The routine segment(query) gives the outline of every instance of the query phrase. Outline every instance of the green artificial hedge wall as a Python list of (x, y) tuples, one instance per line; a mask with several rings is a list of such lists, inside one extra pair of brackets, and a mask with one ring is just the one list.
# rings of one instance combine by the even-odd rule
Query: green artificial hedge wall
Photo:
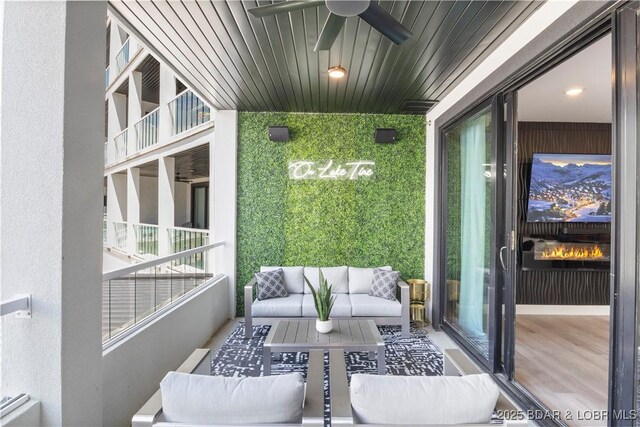
[[(425, 116), (361, 114), (254, 113), (239, 113), (238, 146), (238, 218), (237, 292), (238, 316), (243, 313), (243, 287), (262, 265), (303, 266), (327, 266), (344, 265), (362, 267), (389, 265), (401, 272), (403, 278), (422, 278), (424, 274), (425, 166)], [(288, 161), (330, 159), (338, 161), (375, 160), (375, 175), (369, 179), (329, 181), (325, 180), (290, 180), (288, 174)], [(394, 144), (375, 144), (374, 137), (375, 128), (395, 128), (398, 132), (398, 142)], [(289, 126), (290, 140), (285, 143), (268, 141), (268, 127), (275, 125)]]

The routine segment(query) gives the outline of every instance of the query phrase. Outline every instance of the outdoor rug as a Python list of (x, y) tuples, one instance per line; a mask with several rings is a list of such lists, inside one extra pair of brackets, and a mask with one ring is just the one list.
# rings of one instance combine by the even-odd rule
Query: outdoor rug
[[(402, 338), (400, 326), (378, 326), (385, 343), (386, 375), (396, 375), (429, 376), (442, 375), (443, 367), (442, 353), (431, 341), (425, 331), (415, 328), (412, 324), (410, 337)], [(254, 326), (252, 338), (244, 339), (244, 323), (240, 323), (212, 358), (212, 375), (231, 376), (262, 376), (262, 347), (270, 328), (269, 324)], [(272, 375), (299, 372), (306, 376), (308, 353), (282, 353), (282, 360), (274, 360), (271, 367)], [(347, 352), (346, 359), (348, 376), (354, 373), (377, 373), (377, 362), (369, 359), (367, 352)], [(330, 425), (330, 414), (328, 390), (328, 353), (325, 353), (325, 425)]]

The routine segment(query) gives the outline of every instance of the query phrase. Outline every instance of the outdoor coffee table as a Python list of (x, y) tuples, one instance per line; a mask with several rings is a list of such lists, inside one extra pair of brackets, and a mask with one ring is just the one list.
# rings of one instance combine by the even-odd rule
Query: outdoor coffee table
[(329, 350), (334, 349), (342, 349), (346, 352), (368, 351), (371, 355), (377, 352), (377, 362), (378, 374), (382, 375), (386, 373), (385, 360), (385, 351), (384, 342), (373, 320), (352, 320), (346, 319), (333, 321), (333, 330), (327, 334), (317, 333), (315, 326), (315, 319), (283, 320), (274, 323), (263, 345), (263, 369), (264, 375), (271, 375), (271, 353), (294, 352), (306, 352), (313, 349)]

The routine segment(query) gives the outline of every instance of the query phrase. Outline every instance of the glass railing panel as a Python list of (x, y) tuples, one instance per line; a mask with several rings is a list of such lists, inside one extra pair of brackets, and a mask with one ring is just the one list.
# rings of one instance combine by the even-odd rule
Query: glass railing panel
[(192, 91), (187, 90), (176, 97), (169, 105), (172, 115), (173, 131), (173, 135), (179, 134), (204, 123), (211, 121), (212, 117), (210, 108), (197, 96)]
[(127, 156), (128, 152), (127, 148), (128, 146), (128, 129), (124, 129), (121, 133), (114, 137), (115, 157), (115, 161), (121, 160)]
[(104, 79), (104, 83), (106, 89), (109, 85), (110, 79), (110, 68), (108, 67), (105, 68)]
[(127, 247), (127, 222), (113, 222), (115, 240), (114, 243), (114, 247), (121, 250), (126, 251)]
[(155, 109), (155, 110), (146, 115), (138, 122), (134, 126), (136, 134), (136, 147), (138, 151), (154, 145), (158, 143), (158, 137), (159, 109)]
[(108, 151), (108, 142), (105, 141), (104, 146), (104, 164), (105, 166), (109, 164)]
[(116, 56), (116, 76), (120, 74), (125, 68), (129, 62), (130, 58), (130, 39), (128, 38), (124, 43), (120, 50)]
[(103, 275), (103, 310), (102, 315), (103, 325), (102, 329), (104, 342), (131, 327), (192, 290), (202, 285), (214, 276), (207, 258), (212, 249), (223, 244), (220, 242), (147, 262)]
[(136, 250), (138, 254), (145, 255), (145, 254), (152, 255), (158, 255), (158, 226), (149, 224), (134, 224), (134, 228), (136, 237)]

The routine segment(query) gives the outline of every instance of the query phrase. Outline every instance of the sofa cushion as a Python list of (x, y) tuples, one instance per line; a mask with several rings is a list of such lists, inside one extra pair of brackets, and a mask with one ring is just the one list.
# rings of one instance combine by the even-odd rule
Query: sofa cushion
[[(349, 294), (369, 294), (373, 280), (373, 272), (374, 268), (368, 268), (348, 267)], [(391, 266), (378, 267), (383, 270), (392, 270)]]
[(499, 389), (488, 374), (461, 376), (439, 376), (435, 377), (413, 376), (384, 376), (365, 374), (352, 374), (350, 392), (353, 411), (359, 423), (366, 424), (384, 424), (407, 425), (413, 424), (428, 425), (471, 424), (489, 423), (499, 395)]
[[(328, 281), (328, 285), (332, 286), (332, 293), (339, 294), (345, 294), (349, 292), (348, 277), (348, 266), (339, 266), (337, 267), (321, 267), (324, 278)], [(308, 279), (315, 289), (317, 289), (319, 285), (319, 267), (304, 267), (304, 276)], [(305, 281), (304, 293), (311, 293)]]
[(261, 266), (260, 272), (282, 269), (284, 273), (284, 279), (285, 287), (288, 293), (300, 294), (303, 293), (304, 286), (303, 271), (303, 267), (299, 266), (293, 267), (265, 266)]
[[(335, 294), (336, 298), (330, 316), (331, 318), (338, 317), (351, 317), (352, 310), (349, 295), (345, 294)], [(317, 317), (315, 306), (313, 301), (313, 297), (310, 293), (303, 296), (302, 309), (302, 317)]]
[(257, 299), (262, 300), (272, 298), (287, 297), (288, 293), (284, 284), (284, 275), (282, 269), (268, 271), (255, 273), (257, 293)]
[(269, 423), (300, 423), (302, 419), (302, 410), (304, 402), (304, 379), (300, 373), (261, 377), (249, 377), (245, 378), (197, 375), (173, 372), (169, 372), (160, 383), (162, 399), (163, 417), (166, 421), (187, 424), (246, 424)]
[(352, 316), (385, 317), (390, 317), (401, 316), (402, 310), (402, 306), (400, 302), (396, 300), (393, 301), (363, 294), (351, 294), (349, 297), (351, 302), (352, 312)]
[(368, 295), (389, 300), (396, 300), (397, 283), (400, 276), (400, 273), (396, 271), (390, 271), (379, 269), (374, 269), (373, 276), (373, 282)]
[(300, 317), (303, 312), (301, 311), (303, 294), (289, 294), (288, 297), (260, 300), (256, 299), (253, 303), (251, 308), (252, 312), (252, 317)]

